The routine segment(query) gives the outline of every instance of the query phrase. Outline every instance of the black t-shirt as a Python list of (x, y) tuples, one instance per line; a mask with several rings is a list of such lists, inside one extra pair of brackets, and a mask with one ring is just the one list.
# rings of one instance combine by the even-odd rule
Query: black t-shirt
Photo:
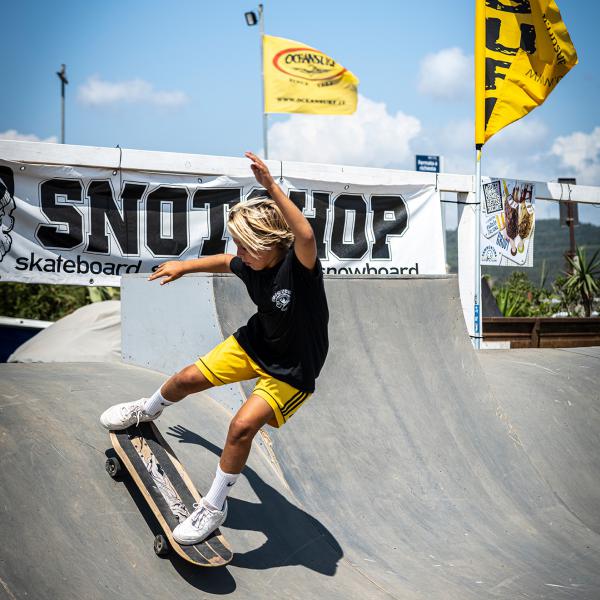
[(257, 305), (258, 311), (234, 335), (238, 342), (251, 358), (269, 374), (305, 392), (313, 392), (316, 380), (324, 363), (328, 350), (328, 323), (329, 315), (323, 280), (321, 264), (318, 258), (312, 271), (301, 264), (291, 247), (282, 261), (272, 268), (256, 271), (245, 265), (239, 257), (234, 257), (230, 264), (231, 271), (243, 281), (253, 302)]

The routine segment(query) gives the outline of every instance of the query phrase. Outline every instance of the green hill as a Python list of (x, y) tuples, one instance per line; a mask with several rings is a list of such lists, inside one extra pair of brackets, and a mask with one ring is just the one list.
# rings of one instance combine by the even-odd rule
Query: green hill
[[(530, 268), (518, 267), (482, 267), (482, 274), (490, 275), (493, 283), (505, 281), (514, 270), (525, 271), (529, 278), (534, 284), (539, 285), (542, 272), (542, 266), (545, 262), (545, 271), (547, 275), (545, 287), (549, 288), (557, 276), (563, 274), (566, 267), (564, 254), (569, 248), (569, 228), (561, 227), (558, 219), (551, 220), (537, 220), (535, 226), (534, 266)], [(592, 224), (581, 224), (575, 227), (575, 237), (576, 245), (586, 249), (586, 255), (588, 259), (600, 248), (600, 227)], [(447, 250), (447, 261), (450, 267), (450, 272), (457, 273), (457, 230), (446, 230)]]

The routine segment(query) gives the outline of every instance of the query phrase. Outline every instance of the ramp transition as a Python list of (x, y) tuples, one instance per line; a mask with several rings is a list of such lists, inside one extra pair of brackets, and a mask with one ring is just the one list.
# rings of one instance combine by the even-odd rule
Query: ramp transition
[[(326, 279), (331, 316), (330, 353), (315, 394), (282, 431), (269, 430), (234, 490), (225, 533), (238, 553), (231, 567), (214, 572), (189, 570), (184, 564), (156, 559), (151, 548), (153, 524), (133, 486), (115, 483), (103, 472), (104, 452), (111, 445), (96, 416), (110, 403), (151, 393), (165, 376), (133, 365), (0, 365), (3, 384), (0, 400), (0, 502), (4, 515), (0, 527), (0, 595), (61, 598), (176, 597), (198, 590), (206, 597), (356, 598), (440, 599), (523, 598), (597, 598), (600, 594), (600, 466), (599, 353), (541, 351), (534, 357), (510, 352), (475, 354), (465, 333), (455, 277)], [(201, 490), (209, 486), (233, 406), (200, 393), (164, 413), (158, 423)], [(204, 307), (196, 307), (199, 327), (217, 328), (222, 338), (243, 322), (250, 307), (236, 278), (213, 276)], [(150, 307), (160, 305), (159, 287), (137, 283)], [(171, 322), (164, 332), (151, 323), (156, 336), (182, 335)], [(181, 308), (190, 305), (190, 295), (181, 298)], [(182, 328), (188, 317), (179, 310)]]

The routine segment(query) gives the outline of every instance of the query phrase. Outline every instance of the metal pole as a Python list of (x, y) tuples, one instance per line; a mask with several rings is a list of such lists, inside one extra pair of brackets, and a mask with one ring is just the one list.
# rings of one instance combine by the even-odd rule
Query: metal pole
[[(443, 235), (444, 264), (447, 265), (447, 245), (446, 222), (446, 212), (445, 203), (441, 202), (442, 229)], [(439, 160), (439, 169), (438, 173), (444, 172), (444, 157), (440, 155)], [(440, 199), (442, 199), (442, 192), (440, 192)], [(436, 175), (436, 188), (438, 180)]]
[(260, 41), (261, 73), (262, 106), (263, 116), (262, 122), (263, 132), (263, 142), (265, 159), (268, 159), (268, 116), (265, 110), (265, 100), (264, 77), (264, 13), (263, 4), (258, 5), (260, 36)]
[(475, 349), (480, 349), (481, 345), (482, 332), (481, 323), (482, 319), (481, 310), (481, 277), (480, 254), (480, 231), (481, 209), (481, 145), (476, 145), (476, 174), (475, 178), (476, 192), (475, 217), (475, 261), (474, 312), (474, 345)]
[(64, 82), (61, 82), (61, 143), (64, 144), (65, 142), (65, 86)]
[(56, 73), (61, 81), (61, 143), (64, 144), (65, 142), (65, 87), (68, 82), (66, 75), (66, 65), (62, 63), (60, 71)]

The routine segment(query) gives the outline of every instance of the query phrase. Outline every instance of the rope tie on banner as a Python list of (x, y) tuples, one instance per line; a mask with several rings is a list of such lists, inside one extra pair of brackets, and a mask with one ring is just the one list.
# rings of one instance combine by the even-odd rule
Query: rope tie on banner
[(467, 202), (456, 200), (440, 200), (441, 203), (448, 203), (462, 205), (479, 205), (482, 203), (478, 202)]
[[(566, 183), (560, 182), (561, 188), (561, 192), (560, 196), (559, 201), (571, 201), (571, 188), (569, 183)], [(566, 200), (563, 196), (564, 192), (564, 186), (567, 186), (568, 196)]]
[[(568, 193), (568, 197), (567, 201), (571, 202), (571, 194), (572, 190), (571, 188), (571, 184), (567, 183), (561, 183), (561, 196), (559, 200), (560, 201), (564, 201), (563, 194), (564, 185), (568, 186), (567, 187)], [(600, 207), (600, 204), (593, 203), (589, 203), (593, 206), (597, 208)]]
[[(118, 143), (115, 147), (119, 149), (119, 163), (118, 167), (119, 179), (119, 196), (122, 192), (122, 172), (121, 168), (122, 164), (122, 149)], [(116, 175), (116, 174), (113, 170), (113, 174)]]
[(436, 172), (435, 175), (436, 176), (435, 181), (435, 191), (438, 192), (439, 186), (439, 173)]

